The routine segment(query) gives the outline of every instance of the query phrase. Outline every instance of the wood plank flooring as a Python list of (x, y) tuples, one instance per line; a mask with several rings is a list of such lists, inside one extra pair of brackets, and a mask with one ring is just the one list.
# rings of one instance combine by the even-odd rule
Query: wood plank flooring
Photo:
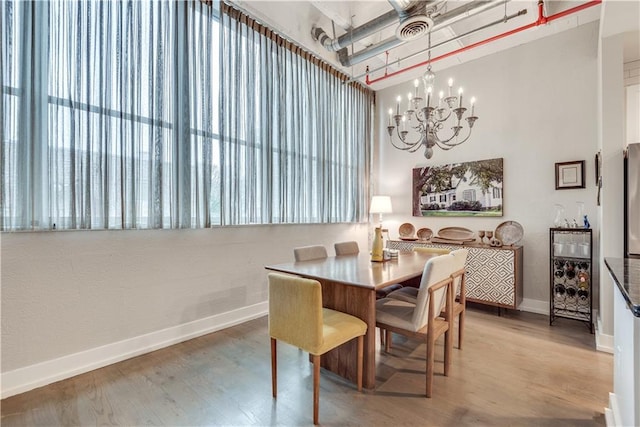
[[(467, 310), (464, 350), (454, 348), (450, 377), (442, 376), (443, 339), (439, 340), (436, 350), (436, 370), (432, 399), (424, 398), (425, 347), (395, 335), (391, 355), (377, 349), (376, 390), (358, 393), (355, 386), (324, 370), (321, 374), (320, 423), (324, 425), (393, 426), (604, 426), (603, 410), (608, 404), (608, 394), (612, 389), (612, 355), (595, 351), (594, 337), (582, 323), (560, 318), (551, 328), (545, 316), (513, 311), (498, 316), (496, 310), (474, 307)], [(312, 425), (312, 371), (307, 354), (285, 344), (278, 344), (278, 400), (271, 398), (270, 351), (265, 317), (2, 400), (1, 405), (1, 426), (169, 425), (174, 426), (223, 425), (227, 426)]]

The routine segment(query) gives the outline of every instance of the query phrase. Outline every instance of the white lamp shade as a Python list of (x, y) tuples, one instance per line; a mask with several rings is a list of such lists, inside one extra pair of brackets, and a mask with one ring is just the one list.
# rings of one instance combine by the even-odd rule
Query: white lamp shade
[(370, 213), (374, 214), (379, 213), (377, 214), (386, 213), (392, 213), (392, 209), (391, 200), (389, 196), (373, 196), (371, 202), (370, 209)]

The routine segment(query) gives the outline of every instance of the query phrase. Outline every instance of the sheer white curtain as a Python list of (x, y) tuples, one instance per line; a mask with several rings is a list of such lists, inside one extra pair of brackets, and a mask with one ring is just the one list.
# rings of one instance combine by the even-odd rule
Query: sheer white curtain
[(186, 2), (166, 1), (105, 1), (3, 2), (1, 6), (2, 34), (2, 164), (1, 177), (2, 229), (74, 228), (152, 228), (205, 227), (216, 221), (217, 180), (217, 86), (218, 26), (216, 14), (212, 7), (195, 0)]
[(0, 230), (207, 227), (217, 224), (336, 222), (361, 221), (366, 216), (371, 136), (372, 91), (344, 84), (338, 73), (241, 14), (225, 14), (225, 26), (219, 26), (217, 5), (197, 0), (183, 1), (66, 0), (45, 2), (3, 1), (0, 5), (2, 86), (0, 143)]
[(222, 224), (273, 223), (321, 223), (359, 221), (364, 220), (367, 210), (373, 93), (367, 89), (343, 84), (343, 79), (333, 70), (228, 5), (221, 5), (220, 97), (220, 115)]

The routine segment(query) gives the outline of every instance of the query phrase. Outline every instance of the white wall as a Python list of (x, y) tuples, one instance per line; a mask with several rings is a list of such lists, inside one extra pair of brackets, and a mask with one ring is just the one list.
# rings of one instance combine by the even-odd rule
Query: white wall
[(603, 156), (603, 172), (602, 205), (600, 209), (600, 216), (602, 225), (600, 242), (601, 262), (601, 281), (602, 285), (598, 323), (598, 335), (613, 336), (613, 297), (614, 287), (605, 271), (604, 257), (623, 257), (623, 176), (622, 161), (625, 144), (625, 85), (624, 62), (638, 59), (624, 57), (625, 45), (628, 41), (628, 33), (635, 33), (636, 39), (640, 28), (640, 6), (639, 2), (609, 1), (604, 3), (601, 12), (600, 39), (598, 55), (598, 115), (599, 121), (598, 144)]
[(333, 242), (345, 240), (357, 240), (362, 248), (367, 248), (367, 224), (339, 224), (335, 225), (297, 225), (229, 227), (199, 230), (164, 230), (21, 232), (2, 234), (1, 311), (2, 345), (2, 397), (173, 343), (266, 313), (267, 290), (265, 265), (293, 261), (293, 247), (311, 244), (324, 244), (333, 254)]
[[(388, 107), (395, 108), (395, 99), (400, 93), (404, 98), (413, 85), (409, 83), (378, 92), (377, 113), (378, 143), (380, 147), (378, 193), (391, 195), (394, 207), (393, 224), (388, 224), (393, 236), (397, 236), (397, 227), (404, 222), (411, 222), (418, 227), (428, 227), (435, 231), (446, 226), (461, 226), (476, 230), (491, 230), (504, 220), (516, 220), (524, 226), (524, 303), (531, 311), (548, 312), (549, 284), (549, 227), (553, 226), (554, 203), (564, 204), (568, 218), (572, 218), (577, 211), (576, 202), (582, 200), (594, 231), (599, 227), (596, 206), (596, 191), (594, 173), (594, 157), (597, 150), (597, 65), (598, 23), (592, 23), (442, 71), (436, 71), (436, 87), (443, 87), (449, 76), (465, 88), (465, 98), (477, 97), (476, 113), (479, 117), (470, 140), (449, 151), (436, 150), (432, 159), (428, 161), (422, 155), (423, 150), (412, 154), (391, 148), (386, 131)], [(504, 216), (500, 218), (420, 218), (411, 216), (411, 170), (415, 167), (494, 158), (504, 157)], [(555, 191), (554, 163), (586, 159), (586, 189)]]

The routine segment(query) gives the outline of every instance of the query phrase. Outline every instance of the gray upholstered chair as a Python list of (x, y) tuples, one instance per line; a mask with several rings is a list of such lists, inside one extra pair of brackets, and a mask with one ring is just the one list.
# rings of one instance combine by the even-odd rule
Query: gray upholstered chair
[(294, 253), (295, 261), (306, 261), (310, 260), (327, 258), (327, 252), (325, 247), (321, 245), (311, 245), (302, 247), (294, 248)]
[(359, 247), (357, 241), (348, 241), (344, 242), (335, 243), (334, 246), (336, 256), (347, 255), (353, 255), (359, 253)]
[[(450, 335), (452, 319), (452, 313), (450, 305), (453, 279), (454, 257), (450, 253), (429, 259), (425, 265), (420, 286), (415, 304), (396, 299), (386, 298), (376, 301), (376, 327), (380, 328), (385, 333), (385, 350), (389, 352), (391, 343), (391, 333), (397, 333), (412, 339), (417, 339), (426, 343), (427, 347), (426, 368), (426, 396), (431, 398), (434, 369), (435, 345), (436, 341), (440, 336), (445, 335), (444, 362), (444, 375), (448, 376), (451, 356), (452, 342)], [(443, 310), (447, 314), (444, 318), (439, 316)]]
[[(334, 245), (336, 256), (351, 255), (359, 254), (359, 247), (357, 242), (353, 241), (344, 242), (336, 243)], [(401, 284), (392, 284), (383, 288), (376, 290), (376, 298), (379, 299), (387, 297), (391, 293), (395, 291), (403, 288)]]

